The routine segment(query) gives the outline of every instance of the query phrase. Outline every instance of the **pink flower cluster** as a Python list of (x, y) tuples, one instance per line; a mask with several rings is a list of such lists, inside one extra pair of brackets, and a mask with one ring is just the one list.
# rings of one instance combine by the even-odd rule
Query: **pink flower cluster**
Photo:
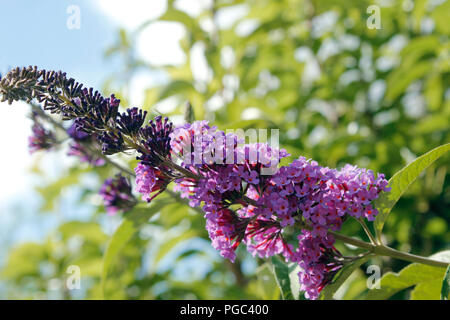
[(93, 148), (98, 148), (98, 143), (96, 139), (97, 135), (93, 134), (89, 134), (83, 131), (79, 130), (75, 122), (67, 130), (68, 135), (72, 138), (72, 142), (69, 148), (68, 155), (78, 157), (82, 162), (86, 162), (93, 166), (102, 166), (105, 164), (105, 160), (100, 157), (93, 155), (86, 147), (86, 145), (93, 145)]
[[(322, 167), (316, 162), (302, 157), (270, 174), (282, 158), (288, 156), (287, 151), (274, 149), (264, 143), (244, 144), (241, 138), (233, 133), (226, 133), (209, 126), (208, 121), (200, 121), (174, 128), (168, 119), (157, 116), (144, 127), (146, 113), (136, 108), (129, 109), (121, 115), (118, 111), (120, 101), (113, 96), (106, 98), (92, 88), (87, 88), (61, 72), (39, 70), (35, 67), (14, 69), (0, 79), (0, 93), (3, 101), (13, 102), (19, 100), (29, 101), (35, 99), (48, 111), (62, 115), (63, 119), (73, 120), (73, 126), (66, 131), (74, 141), (68, 154), (77, 156), (93, 165), (104, 165), (105, 159), (92, 155), (90, 151), (100, 149), (106, 155), (133, 149), (137, 151), (139, 163), (135, 169), (137, 189), (146, 201), (150, 201), (164, 190), (172, 180), (183, 197), (188, 198), (191, 206), (201, 206), (205, 214), (207, 229), (213, 245), (225, 257), (234, 261), (236, 248), (243, 242), (254, 256), (265, 257), (281, 254), (289, 261), (297, 262), (301, 268), (299, 279), (308, 298), (314, 299), (342, 265), (345, 260), (333, 246), (334, 240), (329, 234), (340, 229), (345, 218), (349, 216), (359, 219), (374, 220), (378, 213), (372, 204), (382, 191), (389, 191), (383, 175), (376, 176), (372, 171), (348, 165), (339, 170)], [(133, 204), (127, 180), (107, 180), (101, 193), (109, 210), (124, 209)], [(52, 134), (36, 124), (33, 130), (34, 135), (29, 142), (31, 150), (50, 148), (55, 142)], [(294, 225), (304, 230), (295, 246), (287, 242), (286, 228)]]
[[(265, 144), (242, 144), (242, 140), (235, 134), (226, 134), (215, 127), (210, 127), (205, 120), (175, 128), (170, 135), (171, 159), (183, 159), (177, 163), (192, 174), (174, 177), (175, 185), (174, 190), (180, 192), (182, 197), (189, 199), (190, 206), (201, 206), (205, 213), (206, 225), (213, 246), (224, 257), (234, 261), (236, 248), (243, 242), (251, 254), (265, 258), (281, 253), (287, 261), (297, 262), (301, 268), (299, 279), (307, 297), (314, 299), (342, 265), (339, 261), (340, 254), (333, 246), (334, 240), (327, 232), (339, 230), (346, 216), (363, 219), (373, 220), (378, 212), (371, 204), (382, 191), (388, 191), (387, 182), (381, 173), (376, 177), (372, 171), (347, 165), (340, 170), (320, 166), (317, 162), (301, 157), (293, 161), (290, 165), (281, 167), (272, 175), (262, 174), (264, 170), (288, 155), (285, 150), (276, 150)], [(167, 180), (158, 171), (141, 163), (136, 169), (138, 191), (144, 194), (144, 199), (151, 200), (150, 193), (166, 188)], [(298, 245), (294, 246), (285, 239), (285, 227), (296, 225), (305, 229), (298, 239)]]
[(161, 171), (143, 163), (139, 163), (135, 169), (136, 177), (135, 183), (136, 182), (137, 191), (143, 195), (143, 200), (149, 202), (159, 194), (166, 188), (168, 182), (165, 176), (161, 172)]
[(314, 237), (310, 231), (305, 230), (298, 236), (299, 246), (292, 256), (291, 260), (298, 263), (300, 267), (300, 271), (298, 275), (301, 286), (301, 290), (305, 292), (305, 297), (309, 299), (316, 299), (323, 288), (332, 280), (334, 276), (343, 266), (343, 262), (338, 259), (342, 257), (334, 247), (334, 239), (332, 235), (327, 235), (323, 237)]
[(46, 150), (50, 149), (54, 146), (56, 142), (56, 138), (53, 132), (45, 129), (38, 119), (37, 115), (33, 114), (33, 118), (32, 135), (28, 139), (28, 145), (30, 153), (33, 153), (40, 150)]
[(131, 190), (131, 186), (128, 179), (119, 174), (114, 178), (110, 178), (106, 179), (99, 192), (103, 199), (106, 210), (108, 214), (113, 215), (119, 212), (126, 212), (132, 209), (136, 203), (136, 201), (132, 194)]
[[(280, 253), (287, 257), (291, 246), (286, 243), (282, 236), (282, 226), (273, 215), (260, 215), (257, 207), (248, 204), (242, 199), (246, 197), (257, 202), (265, 186), (268, 186), (271, 176), (261, 174), (262, 170), (271, 166), (274, 160), (278, 161), (288, 155), (285, 150), (276, 150), (271, 148), (266, 144), (257, 143), (249, 145), (239, 145), (243, 142), (236, 134), (226, 134), (215, 127), (210, 127), (206, 121), (202, 121), (191, 124), (187, 124), (174, 130), (171, 141), (172, 150), (180, 157), (184, 157), (183, 166), (201, 177), (201, 179), (183, 178), (176, 180), (175, 191), (181, 192), (181, 196), (190, 199), (190, 206), (198, 206), (202, 204), (207, 222), (206, 226), (214, 247), (225, 257), (234, 261), (236, 249), (240, 243), (244, 242), (253, 254), (265, 257)], [(228, 208), (234, 204), (240, 204), (242, 208), (234, 212)], [(186, 154), (187, 149), (190, 153)]]

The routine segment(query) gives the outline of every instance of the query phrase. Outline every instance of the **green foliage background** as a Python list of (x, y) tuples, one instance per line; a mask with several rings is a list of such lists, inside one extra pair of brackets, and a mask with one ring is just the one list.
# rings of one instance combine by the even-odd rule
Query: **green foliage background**
[[(153, 66), (139, 60), (135, 53), (136, 36), (155, 21), (150, 21), (133, 32), (118, 31), (116, 43), (105, 51), (105, 59), (121, 57), (124, 68), (105, 82), (103, 94), (114, 93), (128, 106), (131, 78), (138, 72), (164, 72), (168, 80), (159, 86), (146, 88), (143, 107), (156, 114), (157, 110), (175, 118), (182, 116), (187, 101), (191, 101), (196, 119), (208, 119), (222, 129), (241, 128), (272, 128), (280, 130), (280, 144), (295, 157), (302, 155), (316, 159), (320, 164), (335, 167), (350, 163), (385, 173), (388, 178), (419, 155), (450, 141), (450, 2), (425, 0), (409, 1), (387, 1), (381, 8), (381, 29), (369, 29), (365, 23), (371, 14), (366, 11), (373, 1), (295, 0), (217, 0), (212, 7), (195, 18), (180, 10), (170, 0), (167, 12), (157, 20), (181, 24), (186, 28), (181, 44), (187, 59), (183, 65)], [(127, 216), (146, 217), (138, 226), (131, 223), (122, 232), (131, 239), (111, 258), (109, 271), (104, 275), (103, 258), (111, 234), (104, 228), (107, 217), (100, 205), (89, 221), (73, 221), (62, 224), (44, 242), (21, 244), (11, 251), (1, 274), (5, 298), (45, 298), (186, 299), (282, 299), (272, 272), (272, 265), (251, 257), (243, 250), (239, 250), (238, 264), (232, 265), (220, 258), (210, 247), (201, 215), (168, 197), (160, 196), (157, 209), (150, 212), (147, 205), (140, 205)], [(384, 228), (384, 241), (392, 247), (424, 256), (449, 248), (450, 199), (449, 160), (448, 154), (427, 169), (395, 206)], [(74, 166), (59, 179), (38, 188), (44, 200), (42, 212), (54, 212), (60, 190), (70, 190), (87, 175), (96, 177), (99, 184), (81, 188), (80, 204), (92, 200), (102, 180), (114, 174), (114, 168), (91, 169), (83, 166)], [(380, 264), (383, 273), (401, 270), (407, 263), (392, 259), (371, 259), (354, 273), (338, 293), (338, 299), (370, 298), (366, 285), (365, 265)], [(411, 284), (392, 294), (391, 299), (425, 299), (438, 298), (431, 288), (437, 284), (434, 278), (411, 291)], [(67, 267), (74, 264), (81, 267), (82, 289), (69, 291), (61, 284), (68, 278)], [(237, 7), (246, 8), (248, 12), (224, 29), (217, 24), (219, 14)], [(202, 50), (208, 69), (208, 76), (199, 79), (192, 67), (193, 48)], [(366, 239), (358, 224), (349, 221), (343, 227), (343, 233)], [(177, 107), (169, 112), (156, 107), (168, 100)], [(350, 255), (360, 252), (340, 245), (344, 253)], [(136, 162), (131, 158), (124, 158), (132, 169)], [(39, 164), (35, 164), (35, 174), (39, 175)]]

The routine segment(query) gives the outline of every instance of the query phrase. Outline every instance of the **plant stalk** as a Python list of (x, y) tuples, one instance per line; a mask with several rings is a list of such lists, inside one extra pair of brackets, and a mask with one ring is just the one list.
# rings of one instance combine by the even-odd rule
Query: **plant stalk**
[(360, 218), (358, 219), (356, 219), (360, 224), (364, 230), (369, 239), (372, 244), (376, 245), (377, 243), (376, 239), (375, 238), (372, 234), (366, 223)]
[(329, 234), (332, 234), (336, 239), (348, 244), (352, 245), (357, 247), (366, 249), (380, 256), (387, 256), (398, 259), (406, 261), (420, 263), (432, 266), (447, 268), (450, 264), (450, 263), (446, 262), (439, 261), (424, 257), (404, 252), (388, 247), (384, 245), (376, 245), (353, 238), (331, 231), (329, 231)]

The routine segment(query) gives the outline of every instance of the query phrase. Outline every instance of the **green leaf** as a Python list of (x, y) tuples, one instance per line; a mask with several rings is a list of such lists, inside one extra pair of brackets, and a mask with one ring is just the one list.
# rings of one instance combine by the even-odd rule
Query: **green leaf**
[(108, 245), (103, 257), (102, 280), (102, 286), (104, 292), (105, 290), (105, 286), (109, 271), (113, 263), (123, 248), (137, 233), (142, 225), (146, 222), (163, 207), (169, 203), (163, 200), (155, 200), (150, 207), (145, 206), (137, 206), (130, 212), (124, 215), (124, 219), (113, 235)]
[(69, 239), (74, 236), (79, 236), (86, 240), (90, 241), (97, 244), (103, 244), (107, 240), (107, 236), (103, 232), (99, 224), (93, 222), (71, 221), (61, 225), (58, 229), (61, 234), (63, 241), (67, 241)]
[(170, 8), (158, 19), (161, 21), (171, 21), (180, 23), (184, 25), (187, 29), (187, 30), (191, 30), (195, 28), (196, 27), (196, 23), (194, 19), (186, 13), (180, 10), (174, 9), (175, 8)]
[(401, 68), (391, 73), (387, 79), (387, 83), (386, 100), (392, 102), (404, 93), (410, 84), (426, 75), (433, 66), (432, 61), (424, 61), (418, 62), (412, 67), (407, 67)]
[(64, 175), (55, 181), (48, 184), (44, 186), (40, 186), (36, 188), (37, 190), (43, 198), (44, 202), (40, 209), (42, 211), (52, 211), (55, 207), (55, 203), (59, 198), (61, 194), (61, 191), (78, 184), (83, 173), (87, 172), (89, 169), (75, 168), (70, 170)]
[(331, 283), (326, 286), (321, 292), (320, 299), (325, 300), (332, 300), (335, 293), (350, 276), (354, 271), (367, 261), (371, 257), (365, 256), (343, 267), (334, 277)]
[(416, 285), (414, 289), (412, 290), (411, 295), (411, 300), (439, 300), (440, 297), (441, 279), (437, 279), (435, 280), (426, 282), (422, 282)]
[(185, 93), (192, 90), (195, 90), (191, 83), (187, 81), (181, 80), (174, 80), (174, 81), (165, 86), (162, 90), (158, 98), (158, 100), (163, 100), (174, 95), (180, 94), (181, 93)]
[(421, 58), (427, 54), (434, 53), (439, 46), (439, 37), (434, 35), (427, 35), (412, 39), (405, 47), (401, 52), (402, 62), (401, 70), (406, 70), (409, 68), (414, 66)]
[(289, 270), (290, 288), (292, 295), (295, 300), (299, 300), (301, 291), (300, 290), (300, 285), (298, 273), (300, 272), (300, 267), (297, 263), (293, 263), (293, 264), (289, 266)]
[(197, 20), (186, 13), (184, 11), (178, 10), (170, 6), (166, 11), (158, 20), (161, 21), (168, 21), (180, 23), (185, 27), (187, 32), (191, 34), (193, 38), (192, 41), (195, 42), (195, 40), (204, 40), (206, 36), (204, 31), (202, 30), (197, 22)]
[(185, 107), (184, 112), (184, 121), (187, 123), (193, 123), (195, 120), (195, 116), (193, 108), (190, 102), (188, 102)]
[(444, 154), (450, 150), (450, 143), (438, 147), (419, 157), (398, 172), (389, 180), (389, 184), (388, 186), (392, 188), (390, 192), (383, 192), (375, 203), (376, 208), (380, 211), (374, 223), (375, 231), (379, 239), (384, 225), (384, 224), (390, 212), (399, 199), (407, 189), (411, 183), (415, 181), (422, 171), (424, 170)]
[(444, 1), (441, 5), (437, 6), (432, 13), (432, 17), (434, 20), (436, 24), (436, 29), (440, 32), (444, 34), (449, 35), (450, 33), (450, 25), (448, 22), (450, 19), (450, 2), (448, 1)]
[[(380, 289), (373, 289), (368, 292), (366, 299), (373, 300), (384, 300), (405, 289), (422, 284), (413, 295), (412, 298), (426, 298), (422, 291), (423, 289), (432, 290), (433, 286), (434, 285), (429, 283), (438, 280), (442, 281), (446, 269), (417, 263), (412, 263), (404, 268), (398, 273), (394, 273), (390, 272), (385, 274), (380, 281)], [(430, 258), (450, 263), (450, 250), (446, 250), (433, 255)], [(427, 293), (427, 297), (434, 295), (435, 297), (439, 295), (439, 289), (434, 286), (435, 290)]]
[(275, 279), (280, 290), (282, 299), (285, 300), (292, 299), (292, 295), (290, 291), (290, 285), (289, 272), (287, 264), (283, 262), (277, 257), (276, 258), (275, 256), (271, 258), (272, 266)]
[(267, 300), (274, 300), (279, 298), (279, 291), (277, 288), (277, 284), (275, 279), (273, 275), (273, 267), (267, 262), (257, 268), (256, 272), (257, 280), (256, 285), (257, 283), (257, 290), (262, 299)]
[(273, 272), (279, 289), (280, 289), (282, 300), (290, 300), (294, 299), (296, 300), (299, 298), (300, 290), (299, 282), (297, 274), (299, 270), (298, 269), (298, 265), (295, 263), (291, 263), (287, 264), (277, 257), (275, 256), (271, 258)]
[(1, 272), (0, 276), (5, 279), (10, 279), (19, 280), (28, 277), (40, 277), (39, 265), (48, 260), (48, 251), (45, 245), (30, 242), (26, 242), (19, 245), (10, 252), (7, 262)]
[(156, 255), (155, 256), (154, 263), (155, 265), (161, 261), (167, 253), (169, 253), (175, 246), (184, 241), (195, 237), (199, 235), (199, 233), (195, 230), (189, 230), (185, 232), (184, 232), (177, 236), (172, 238), (169, 240), (165, 242), (159, 247)]
[(441, 293), (441, 299), (444, 300), (448, 300), (450, 296), (450, 264), (446, 271), (444, 278), (442, 282)]
[(436, 73), (429, 76), (425, 83), (425, 89), (424, 94), (427, 101), (428, 108), (431, 110), (436, 111), (441, 107), (442, 100), (444, 89), (442, 82), (442, 77), (440, 73)]

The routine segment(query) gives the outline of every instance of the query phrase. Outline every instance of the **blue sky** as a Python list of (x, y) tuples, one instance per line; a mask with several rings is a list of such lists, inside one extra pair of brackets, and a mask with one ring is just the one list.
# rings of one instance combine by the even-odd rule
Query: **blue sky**
[[(35, 65), (39, 68), (50, 70), (62, 70), (70, 76), (89, 87), (100, 89), (104, 80), (120, 67), (120, 62), (104, 58), (105, 49), (114, 44), (119, 28), (124, 28), (130, 31), (135, 29), (141, 24), (162, 14), (166, 7), (166, 0), (39, 0), (0, 0), (0, 73), (3, 74), (13, 67)], [(27, 144), (32, 122), (27, 118), (29, 107), (24, 103), (14, 103), (11, 107), (5, 103), (0, 103), (2, 110), (0, 121), (0, 150), (5, 150), (0, 159), (0, 266), (4, 261), (10, 247), (20, 242), (41, 240), (60, 224), (66, 221), (88, 218), (92, 211), (94, 205), (88, 202), (82, 205), (77, 202), (79, 190), (72, 188), (61, 193), (58, 208), (50, 214), (39, 213), (40, 199), (34, 188), (42, 183), (47, 183), (58, 177), (63, 168), (75, 160), (65, 155), (65, 150), (43, 154), (29, 154)], [(156, 22), (144, 30), (137, 39), (136, 52), (141, 59), (153, 64), (176, 64), (184, 62), (184, 54), (178, 44), (184, 31), (179, 24), (164, 22)], [(143, 88), (165, 81), (159, 72), (148, 72), (144, 74), (137, 74), (131, 81), (130, 101), (134, 105), (140, 105)], [(203, 6), (208, 5), (211, 0), (178, 0), (178, 7), (193, 15), (198, 14)], [(80, 29), (67, 29), (67, 20), (72, 15), (66, 11), (73, 5), (79, 6), (80, 14)], [(120, 217), (105, 216), (104, 223), (105, 231), (111, 232), (117, 227)], [(30, 168), (35, 161), (39, 161), (44, 169), (44, 177), (40, 179), (30, 174)], [(196, 270), (196, 274), (204, 272), (204, 268), (195, 267), (191, 267), (176, 273), (184, 274), (187, 270)], [(197, 73), (202, 71), (202, 66), (196, 66)], [(83, 182), (92, 186), (92, 181)], [(207, 245), (209, 252), (215, 252)]]
[[(1, 0), (0, 5), (0, 73), (4, 74), (11, 68), (18, 66), (36, 65), (40, 68), (52, 70), (63, 70), (70, 76), (90, 87), (99, 88), (106, 77), (119, 67), (118, 61), (104, 59), (103, 55), (106, 48), (114, 43), (119, 28), (133, 29), (149, 19), (157, 17), (165, 11), (165, 0), (144, 1), (138, 0), (123, 1), (119, 0), (43, 0), (39, 1), (27, 0)], [(7, 246), (20, 241), (41, 239), (60, 222), (76, 217), (81, 217), (89, 211), (89, 207), (70, 208), (74, 196), (66, 196), (59, 216), (42, 215), (37, 212), (39, 205), (39, 198), (33, 190), (33, 186), (40, 182), (30, 176), (29, 167), (41, 156), (29, 154), (27, 144), (31, 124), (27, 116), (29, 109), (24, 103), (16, 103), (9, 107), (6, 103), (0, 103), (3, 112), (0, 118), (0, 149), (2, 153), (0, 160), (0, 239), (2, 249), (0, 253), (0, 262)], [(153, 63), (172, 61), (181, 61), (174, 49), (181, 34), (178, 26), (158, 25), (138, 42), (138, 52), (142, 56), (151, 51), (148, 59)], [(46, 170), (46, 181), (51, 181), (69, 161), (63, 152), (48, 154), (43, 157)], [(69, 29), (66, 24), (72, 13), (67, 11), (71, 5), (76, 5), (80, 10), (80, 29)], [(137, 92), (145, 86), (159, 80), (149, 79), (152, 75), (138, 78), (135, 82)], [(187, 3), (192, 1), (182, 0)]]
[[(113, 42), (118, 25), (115, 21), (99, 10), (92, 1), (68, 1), (54, 0), (32, 1), (28, 0), (10, 1), (3, 0), (0, 4), (0, 37), (2, 41), (0, 57), (0, 71), (5, 72), (9, 67), (33, 65), (48, 69), (64, 70), (73, 77), (92, 86), (100, 84), (102, 75), (108, 63), (102, 58), (102, 51)], [(71, 15), (67, 13), (67, 8), (74, 4), (80, 7), (80, 29), (68, 29), (66, 25), (68, 19)]]
[[(81, 28), (77, 30), (69, 30), (66, 26), (68, 5), (75, 1), (23, 1), (10, 1), (2, 0), (0, 4), (0, 37), (1, 41), (0, 52), (0, 72), (4, 73), (14, 66), (36, 65), (40, 68), (62, 70), (66, 71), (69, 75), (91, 86), (101, 85), (107, 64), (102, 57), (103, 50), (114, 40), (115, 32), (119, 26), (115, 21), (99, 10), (89, 1), (76, 1), (81, 13)], [(37, 212), (39, 205), (39, 199), (32, 187), (36, 182), (29, 174), (29, 168), (36, 157), (29, 155), (27, 148), (27, 139), (30, 132), (30, 122), (27, 118), (28, 107), (21, 103), (11, 106), (0, 104), (3, 111), (0, 120), (0, 149), (4, 151), (1, 159), (0, 180), (0, 240), (3, 250), (0, 251), (0, 262), (7, 252), (6, 248), (20, 241), (37, 240), (43, 237), (61, 221), (61, 217), (42, 215)], [(61, 167), (65, 161), (59, 161), (65, 154), (56, 154), (49, 157), (45, 162)], [(70, 212), (70, 208), (65, 208), (64, 212)], [(52, 170), (50, 177), (58, 170)]]

